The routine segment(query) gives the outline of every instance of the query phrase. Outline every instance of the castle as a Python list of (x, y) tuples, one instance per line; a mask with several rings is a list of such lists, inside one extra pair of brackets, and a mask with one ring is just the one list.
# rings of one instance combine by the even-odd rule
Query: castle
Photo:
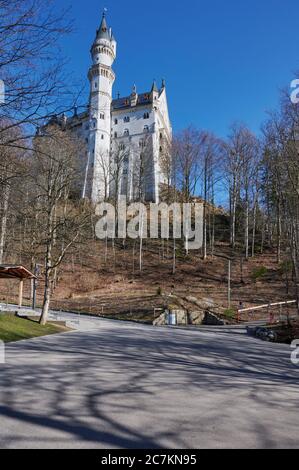
[(150, 91), (139, 94), (135, 85), (129, 96), (112, 99), (112, 91), (115, 78), (112, 66), (116, 58), (117, 43), (111, 29), (107, 25), (105, 12), (91, 49), (92, 64), (88, 73), (88, 77), (90, 84), (90, 94), (89, 103), (85, 111), (79, 114), (76, 108), (72, 117), (63, 117), (65, 127), (84, 141), (86, 152), (82, 157), (83, 167), (82, 198), (89, 197), (94, 203), (99, 202), (118, 195), (125, 195), (129, 201), (139, 200), (159, 202), (161, 185), (167, 181), (163, 168), (162, 159), (167, 157), (171, 145), (172, 131), (168, 111), (165, 82), (163, 79), (160, 90), (154, 81)]

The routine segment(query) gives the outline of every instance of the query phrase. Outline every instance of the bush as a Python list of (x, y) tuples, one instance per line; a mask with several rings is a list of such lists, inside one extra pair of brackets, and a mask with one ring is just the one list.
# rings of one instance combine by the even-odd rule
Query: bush
[(231, 307), (230, 309), (226, 309), (224, 312), (224, 316), (225, 316), (230, 319), (233, 319), (235, 317), (235, 313), (233, 309)]
[(252, 277), (256, 282), (259, 279), (263, 278), (267, 273), (267, 268), (264, 266), (260, 266), (262, 267), (255, 268), (252, 273)]

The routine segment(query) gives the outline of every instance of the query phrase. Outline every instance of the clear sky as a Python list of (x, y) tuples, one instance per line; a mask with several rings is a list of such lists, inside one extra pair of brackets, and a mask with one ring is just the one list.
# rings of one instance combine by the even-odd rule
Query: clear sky
[(118, 43), (118, 55), (114, 67), (117, 77), (114, 87), (114, 96), (119, 92), (123, 95), (129, 94), (135, 82), (140, 93), (149, 90), (154, 77), (159, 85), (162, 78), (166, 79), (170, 113), (175, 132), (191, 124), (201, 128), (208, 129), (221, 136), (226, 136), (230, 122), (243, 120), (253, 131), (258, 131), (267, 111), (277, 106), (279, 89), (289, 85), (299, 67), (299, 0), (151, 0), (142, 2), (137, 0), (93, 0), (83, 1), (59, 0), (58, 5), (71, 5), (71, 14), (74, 20), (76, 31), (64, 41), (64, 52), (69, 60), (68, 66), (76, 81), (88, 84), (86, 76), (90, 63), (90, 48), (101, 19), (103, 8), (107, 7), (107, 23), (112, 27)]

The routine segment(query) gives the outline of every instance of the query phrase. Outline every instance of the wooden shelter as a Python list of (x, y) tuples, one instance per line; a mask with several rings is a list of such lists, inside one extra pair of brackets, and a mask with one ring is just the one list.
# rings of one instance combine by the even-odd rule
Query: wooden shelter
[(36, 276), (25, 268), (26, 267), (15, 265), (0, 265), (0, 279), (18, 279), (19, 281), (19, 301), (18, 305), (20, 309), (22, 307), (23, 299), (23, 290), (24, 280), (29, 280), (36, 279)]

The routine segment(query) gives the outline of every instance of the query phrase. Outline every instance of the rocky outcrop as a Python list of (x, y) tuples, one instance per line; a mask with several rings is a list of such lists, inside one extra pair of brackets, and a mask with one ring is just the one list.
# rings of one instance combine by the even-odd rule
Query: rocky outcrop
[(153, 325), (156, 326), (162, 326), (166, 324), (167, 322), (167, 318), (166, 320), (167, 315), (166, 312), (161, 313), (153, 322)]
[(194, 310), (188, 312), (188, 323), (192, 325), (200, 325), (202, 324), (205, 317), (205, 312), (202, 310)]
[(220, 316), (224, 314), (224, 309), (215, 304), (211, 299), (207, 298), (198, 299), (192, 296), (179, 296), (172, 294), (167, 297), (168, 302), (164, 312), (154, 321), (154, 325), (172, 324), (173, 316), (174, 315), (176, 319), (175, 325), (199, 325), (203, 324), (210, 325), (223, 325), (227, 322)]

